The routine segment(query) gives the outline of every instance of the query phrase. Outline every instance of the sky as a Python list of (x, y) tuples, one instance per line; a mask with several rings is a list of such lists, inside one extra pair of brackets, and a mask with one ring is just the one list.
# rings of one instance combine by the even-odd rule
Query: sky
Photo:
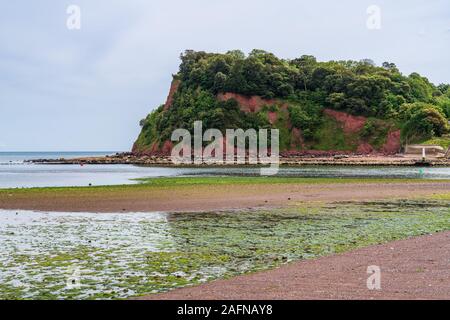
[[(180, 53), (187, 49), (222, 52), (238, 48), (247, 53), (256, 48), (265, 50), (287, 59), (310, 53), (321, 61), (371, 58), (378, 64), (385, 61), (394, 62), (405, 75), (417, 71), (434, 83), (450, 83), (450, 2), (446, 0), (343, 0), (339, 1), (307, 0), (193, 0), (189, 1), (131, 0), (42, 0), (38, 1), (17, 0), (0, 2), (0, 151), (129, 151), (140, 130), (139, 120), (165, 101), (172, 76), (178, 70)], [(66, 9), (75, 4), (80, 10), (79, 29), (69, 29), (66, 21), (74, 16)]]

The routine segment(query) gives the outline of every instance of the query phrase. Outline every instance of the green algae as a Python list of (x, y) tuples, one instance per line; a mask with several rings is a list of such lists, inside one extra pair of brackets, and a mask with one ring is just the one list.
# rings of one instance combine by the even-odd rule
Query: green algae
[[(118, 299), (166, 291), (203, 282), (276, 267), (291, 261), (314, 258), (366, 246), (450, 229), (450, 202), (444, 198), (435, 200), (403, 200), (360, 202), (344, 202), (328, 204), (299, 204), (295, 207), (280, 209), (249, 210), (197, 213), (71, 214), (46, 214), (19, 212), (18, 217), (30, 215), (34, 220), (25, 219), (20, 223), (0, 222), (0, 238), (2, 242), (0, 265), (0, 299)], [(81, 270), (81, 288), (68, 288), (66, 282), (70, 274), (69, 269), (75, 266)]]
[(373, 183), (384, 183), (388, 184), (393, 183), (426, 183), (445, 182), (449, 179), (422, 179), (418, 174), (417, 177), (407, 178), (365, 177), (349, 178), (351, 177), (315, 177), (251, 176), (221, 176), (219, 180), (214, 176), (165, 177), (151, 178), (143, 178), (131, 179), (140, 182), (137, 184), (77, 187), (47, 187), (25, 188), (0, 188), (0, 199), (15, 196), (37, 195), (52, 194), (52, 195), (59, 194), (82, 195), (89, 194), (102, 195), (103, 193), (131, 191), (129, 192), (149, 191), (157, 189), (167, 190), (177, 187), (184, 187), (188, 188), (203, 185), (209, 186), (220, 185), (235, 185), (276, 184), (320, 184)]

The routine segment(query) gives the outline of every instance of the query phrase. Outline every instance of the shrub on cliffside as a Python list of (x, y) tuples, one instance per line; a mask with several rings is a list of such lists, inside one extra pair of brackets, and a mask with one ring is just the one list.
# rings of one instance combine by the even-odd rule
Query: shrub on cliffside
[(401, 116), (404, 121), (402, 131), (403, 140), (412, 142), (430, 139), (434, 136), (441, 136), (449, 131), (448, 121), (442, 111), (430, 104), (420, 103), (415, 103), (411, 104), (406, 104), (402, 106), (401, 112)]

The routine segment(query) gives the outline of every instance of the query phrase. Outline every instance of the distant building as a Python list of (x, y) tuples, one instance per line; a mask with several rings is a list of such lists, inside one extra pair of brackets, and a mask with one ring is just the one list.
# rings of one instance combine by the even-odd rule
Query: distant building
[(405, 148), (405, 155), (419, 155), (423, 157), (423, 158), (430, 157), (444, 157), (446, 154), (446, 150), (442, 147), (438, 145), (420, 145), (416, 144), (418, 145), (407, 145)]

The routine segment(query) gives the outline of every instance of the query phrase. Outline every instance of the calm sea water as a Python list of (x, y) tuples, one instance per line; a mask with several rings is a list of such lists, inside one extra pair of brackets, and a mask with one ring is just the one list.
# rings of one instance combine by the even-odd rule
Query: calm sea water
[(108, 151), (86, 152), (79, 152), (74, 152), (0, 152), (0, 165), (15, 164), (22, 164), (25, 160), (48, 159), (57, 159), (62, 158), (69, 159), (83, 157), (88, 157), (101, 156), (112, 155), (116, 153), (115, 151)]
[[(137, 183), (132, 179), (148, 177), (201, 176), (259, 176), (259, 169), (249, 167), (219, 168), (212, 167), (206, 168), (178, 168), (148, 167), (128, 165), (43, 165), (26, 163), (25, 160), (47, 158), (55, 159), (62, 158), (66, 159), (90, 156), (102, 156), (116, 152), (21, 152), (17, 153), (9, 152), (0, 152), (0, 188), (64, 186), (111, 185)], [(302, 167), (292, 167), (280, 168), (279, 175), (297, 177), (343, 177), (364, 178), (368, 177), (441, 179), (450, 179), (450, 168), (387, 167), (351, 167), (329, 166), (306, 166)]]
[(129, 165), (50, 165), (26, 163), (25, 160), (40, 159), (58, 159), (63, 158), (67, 159), (92, 156), (102, 156), (114, 154), (116, 152), (20, 152), (16, 153), (10, 152), (0, 152), (0, 188), (44, 187), (51, 186), (71, 186), (106, 185), (129, 184), (136, 183), (133, 179), (147, 177), (171, 176), (176, 174), (177, 170), (161, 168), (147, 168)]

